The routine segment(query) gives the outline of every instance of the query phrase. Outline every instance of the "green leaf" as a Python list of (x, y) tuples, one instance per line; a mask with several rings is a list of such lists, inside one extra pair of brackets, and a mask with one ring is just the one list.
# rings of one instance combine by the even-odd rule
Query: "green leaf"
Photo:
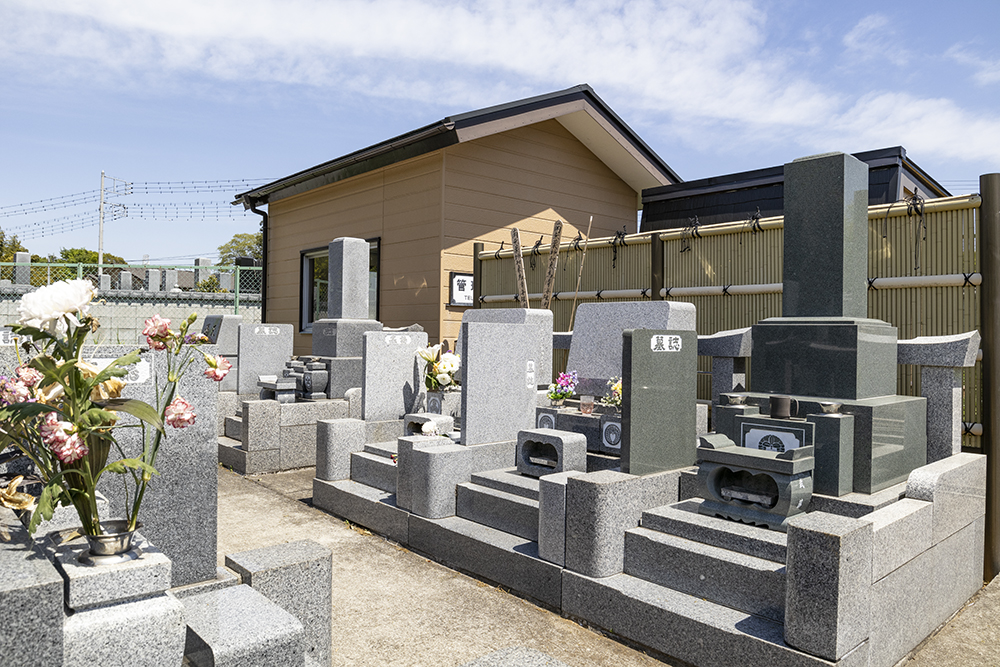
[(115, 419), (115, 415), (106, 410), (97, 407), (87, 410), (81, 417), (81, 421), (92, 428), (109, 424)]
[(62, 493), (62, 489), (57, 482), (58, 476), (52, 478), (43, 488), (31, 517), (28, 528), (29, 534), (33, 534), (43, 519), (47, 521), (52, 519), (55, 508), (55, 502)]
[(124, 412), (133, 416), (149, 424), (163, 433), (163, 424), (159, 414), (152, 406), (145, 402), (134, 399), (129, 399), (118, 398), (94, 403), (105, 409)]
[(111, 377), (125, 377), (129, 372), (128, 367), (140, 362), (140, 355), (138, 350), (135, 350), (114, 360), (107, 367), (101, 371), (93, 381), (93, 385), (99, 384)]
[(56, 411), (53, 407), (42, 403), (21, 403), (5, 406), (0, 409), (0, 422), (6, 422), (17, 423), (49, 412)]
[(117, 474), (124, 474), (129, 469), (142, 470), (151, 474), (159, 476), (158, 471), (152, 466), (138, 459), (121, 459), (108, 464), (99, 474), (103, 474), (105, 471)]
[(57, 340), (56, 337), (43, 330), (25, 325), (15, 325), (11, 325), (12, 332), (16, 335), (29, 337), (33, 340), (46, 339), (53, 340)]

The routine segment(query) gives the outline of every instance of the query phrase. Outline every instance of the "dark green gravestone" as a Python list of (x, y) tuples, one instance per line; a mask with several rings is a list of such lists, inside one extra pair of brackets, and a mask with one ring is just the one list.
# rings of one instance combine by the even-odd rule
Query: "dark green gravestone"
[(622, 372), (623, 376), (622, 433), (621, 448), (622, 472), (643, 475), (695, 465), (697, 445), (696, 410), (697, 334), (692, 330), (662, 330), (637, 329), (623, 331)]

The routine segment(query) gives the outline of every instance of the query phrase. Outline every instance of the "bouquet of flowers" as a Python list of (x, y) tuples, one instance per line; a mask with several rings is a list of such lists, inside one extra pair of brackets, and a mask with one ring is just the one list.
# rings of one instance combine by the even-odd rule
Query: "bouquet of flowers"
[(457, 388), (459, 383), (456, 376), (461, 366), (460, 356), (448, 351), (442, 351), (442, 346), (439, 344), (417, 351), (418, 355), (427, 362), (425, 369), (425, 386), (428, 391), (445, 391)]
[(572, 397), (578, 383), (578, 375), (575, 370), (570, 372), (561, 372), (555, 383), (550, 384), (547, 397), (552, 400), (563, 400)]
[[(199, 352), (208, 365), (205, 375), (219, 382), (231, 368), (227, 360), (201, 352), (197, 347), (209, 340), (201, 334), (187, 332), (198, 316), (191, 314), (176, 331), (169, 328), (170, 322), (156, 314), (145, 322), (144, 334), (151, 349), (167, 352), (167, 376), (162, 386), (157, 385), (157, 405), (120, 397), (128, 367), (140, 361), (139, 349), (118, 358), (102, 369), (81, 358), (88, 335), (100, 326), (88, 311), (96, 293), (89, 280), (60, 281), (25, 295), (19, 304), (20, 320), (11, 327), (33, 358), (19, 365), (13, 376), (0, 378), (0, 451), (14, 446), (32, 461), (44, 485), (28, 528), (32, 533), (43, 519), (50, 520), (57, 505), (74, 505), (86, 535), (102, 535), (96, 492), (98, 482), (106, 472), (122, 476), (125, 481), (128, 530), (135, 530), (144, 493), (157, 471), (154, 464), (165, 432), (164, 425), (181, 429), (194, 423), (196, 417), (191, 404), (176, 394), (177, 385)], [(137, 417), (143, 433), (143, 451), (136, 457), (127, 457), (114, 436), (119, 427), (119, 412)], [(112, 449), (120, 456), (109, 463)]]
[(608, 406), (620, 409), (622, 404), (622, 377), (615, 377), (608, 381), (608, 393), (599, 399), (602, 404)]

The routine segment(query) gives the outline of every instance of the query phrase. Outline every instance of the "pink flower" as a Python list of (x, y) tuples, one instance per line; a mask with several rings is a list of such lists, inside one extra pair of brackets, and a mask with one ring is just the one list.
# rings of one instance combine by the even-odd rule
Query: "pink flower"
[(150, 337), (164, 337), (168, 335), (169, 331), (170, 320), (162, 318), (158, 313), (145, 321), (145, 327), (141, 334)]
[(18, 379), (10, 378), (4, 378), (2, 383), (0, 383), (0, 402), (7, 405), (18, 403), (31, 402), (31, 393), (27, 386)]
[(25, 386), (30, 387), (34, 386), (43, 379), (42, 373), (35, 369), (27, 366), (19, 366), (16, 370), (17, 375), (20, 380)]
[(183, 428), (191, 425), (195, 423), (195, 415), (193, 411), (193, 406), (181, 397), (176, 397), (167, 407), (164, 414), (166, 423), (175, 428)]
[(51, 445), (51, 449), (63, 464), (69, 464), (79, 460), (88, 454), (89, 450), (82, 438), (78, 434), (74, 433), (68, 437), (65, 441), (60, 444), (55, 444)]
[(214, 356), (205, 354), (205, 360), (210, 367), (204, 371), (205, 375), (215, 381), (221, 381), (228, 373), (232, 366), (230, 362), (221, 356), (216, 355)]
[(159, 350), (166, 349), (166, 344), (161, 340), (156, 339), (147, 336), (147, 343), (150, 348), (154, 350)]
[(73, 426), (68, 422), (59, 421), (56, 412), (47, 412), (40, 426), (40, 433), (44, 442), (50, 446), (63, 443), (69, 437), (65, 430)]

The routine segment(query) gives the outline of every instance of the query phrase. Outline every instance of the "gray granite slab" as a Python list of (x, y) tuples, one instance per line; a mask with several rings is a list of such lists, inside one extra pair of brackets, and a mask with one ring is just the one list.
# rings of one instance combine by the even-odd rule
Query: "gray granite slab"
[(720, 404), (720, 394), (734, 392), (743, 392), (747, 390), (748, 383), (747, 374), (747, 359), (743, 357), (726, 357), (718, 356), (712, 358), (712, 394), (711, 401), (714, 406)]
[(516, 467), (509, 467), (496, 470), (491, 470), (476, 472), (471, 475), (472, 483), (519, 496), (535, 501), (539, 500), (540, 479), (522, 475), (518, 472)]
[(242, 401), (241, 442), (245, 451), (249, 452), (278, 449), (280, 438), (281, 411), (282, 407), (277, 401), (271, 400)]
[(362, 357), (363, 349), (363, 337), (366, 332), (383, 330), (382, 324), (374, 320), (364, 319), (321, 319), (313, 322), (311, 351), (314, 356), (335, 358), (352, 357)]
[(280, 427), (279, 438), (279, 470), (288, 470), (298, 468), (316, 466), (317, 444), (317, 428), (315, 424), (303, 424), (305, 425), (285, 426)]
[(622, 472), (643, 475), (691, 466), (696, 462), (697, 434), (697, 336), (694, 331), (677, 329), (636, 329), (623, 331), (622, 366)]
[(985, 513), (986, 456), (967, 453), (960, 453), (946, 459), (929, 464), (912, 472), (907, 483), (906, 497), (933, 503), (933, 535), (932, 540), (934, 544), (963, 528)]
[(788, 522), (786, 589), (785, 640), (790, 645), (828, 660), (838, 660), (867, 640), (871, 629), (870, 621), (873, 547), (872, 523), (866, 521), (814, 512), (793, 517)]
[(565, 563), (568, 569), (590, 576), (603, 577), (622, 572), (624, 557), (624, 533), (628, 528), (638, 527), (642, 511), (677, 501), (679, 472), (673, 471), (640, 477), (620, 472), (605, 470), (569, 478), (567, 483), (566, 502), (567, 509)]
[(798, 159), (784, 165), (784, 227), (782, 316), (788, 317), (866, 317), (867, 313), (868, 185), (868, 165), (854, 157), (843, 153), (831, 153)]
[(873, 529), (873, 546), (872, 581), (877, 582), (931, 547), (933, 507), (932, 503), (905, 498), (898, 502), (867, 515), (862, 520), (871, 522)]
[(624, 573), (701, 598), (781, 622), (784, 620), (785, 595), (785, 568), (783, 564), (750, 556), (640, 527), (626, 531)]
[(348, 480), (328, 481), (313, 479), (313, 505), (318, 508), (347, 520), (354, 524), (359, 525), (400, 544), (409, 544), (409, 513), (397, 506), (395, 495)]
[(292, 542), (226, 555), (226, 565), (239, 574), (244, 582), (299, 620), (304, 629), (304, 654), (318, 665), (329, 665), (331, 660), (331, 643), (332, 551), (310, 539)]
[(362, 411), (364, 420), (383, 420), (398, 419), (407, 414), (418, 412), (425, 399), (424, 372), (427, 362), (416, 354), (417, 350), (424, 350), (427, 346), (427, 334), (423, 332), (365, 332), (363, 342), (363, 362)]
[(539, 367), (537, 359), (537, 328), (533, 325), (469, 321), (462, 324), (460, 337), (463, 353), (461, 373), (462, 395), (462, 422), (461, 441), (464, 446), (516, 439), (518, 431), (534, 427)]
[(854, 416), (847, 414), (820, 414), (807, 415), (806, 419), (814, 425), (814, 446), (816, 463), (813, 475), (814, 492), (838, 497), (851, 493), (853, 489), (854, 447)]
[(471, 481), (471, 473), (509, 467), (514, 461), (516, 442), (510, 441), (471, 446), (453, 444), (446, 438), (441, 438), (446, 444), (424, 446), (410, 449), (404, 446), (408, 441), (413, 442), (416, 436), (399, 440), (398, 481), (407, 478), (404, 495), (409, 495), (409, 510), (415, 515), (430, 518), (441, 518), (456, 515), (456, 487), (461, 483)]
[(566, 491), (568, 478), (585, 474), (578, 471), (569, 471), (546, 475), (539, 478), (538, 506), (538, 545), (539, 557), (560, 566), (565, 564), (566, 514)]
[(0, 529), (6, 537), (0, 544), (0, 608), (4, 609), (4, 621), (0, 626), (0, 652), (15, 664), (29, 664), (32, 659), (39, 665), (57, 665), (61, 663), (63, 652), (63, 633), (52, 629), (61, 627), (64, 615), (63, 598), (64, 585), (62, 578), (52, 563), (35, 543), (12, 510), (0, 506)]
[(361, 238), (339, 237), (328, 244), (328, 306), (327, 317), (331, 319), (367, 319), (369, 315), (369, 282), (370, 248), (369, 243)]
[(238, 585), (242, 583), (238, 575), (228, 568), (223, 566), (218, 566), (216, 577), (205, 581), (172, 588), (169, 590), (169, 594), (175, 598), (180, 599), (187, 596), (218, 589)]
[(527, 429), (519, 432), (517, 438), (516, 462), (518, 473), (537, 478), (548, 474), (574, 470), (586, 473), (587, 455), (587, 441), (584, 435), (551, 429)]
[(524, 324), (533, 328), (535, 332), (533, 344), (538, 348), (534, 356), (537, 366), (536, 375), (539, 387), (547, 388), (552, 379), (553, 322), (553, 313), (549, 310), (516, 308), (490, 309), (469, 309), (463, 315), (462, 322), (482, 322), (516, 324)]
[(981, 341), (981, 336), (978, 330), (964, 333), (946, 336), (926, 336), (897, 341), (897, 363), (929, 366), (952, 367), (971, 367), (975, 365)]
[(242, 394), (254, 392), (260, 375), (279, 375), (292, 355), (294, 329), (291, 324), (250, 324), (246, 323), (239, 326), (239, 361), (240, 365), (237, 391)]
[(692, 304), (664, 301), (642, 302), (588, 303), (580, 305), (577, 309), (572, 342), (569, 352), (566, 369), (578, 371), (579, 383), (576, 394), (602, 396), (606, 394), (608, 379), (622, 376), (622, 334), (625, 330), (641, 328), (673, 330), (695, 331), (695, 308)]
[(66, 616), (63, 626), (64, 651), (61, 665), (65, 667), (92, 667), (96, 665), (122, 664), (124, 655), (130, 667), (157, 667), (180, 664), (185, 654), (185, 633), (186, 613), (180, 601), (165, 593), (150, 598), (88, 609)]
[(323, 399), (313, 401), (284, 404), (280, 406), (280, 418), (279, 425), (284, 426), (314, 425), (317, 421), (346, 418), (348, 407), (346, 401), (337, 399), (330, 400)]
[(453, 417), (448, 415), (433, 413), (409, 413), (403, 416), (404, 428), (404, 434), (408, 436), (413, 435), (446, 435), (454, 431), (455, 421)]
[(208, 337), (210, 342), (216, 346), (219, 354), (226, 356), (234, 356), (239, 354), (239, 327), (243, 322), (242, 316), (230, 314), (207, 315), (203, 322), (201, 333)]
[(538, 501), (488, 487), (480, 486), (472, 482), (459, 484), (456, 488), (456, 516), (532, 541), (537, 543), (539, 523)]
[(727, 330), (704, 336), (698, 336), (698, 355), (728, 358), (741, 358), (750, 356), (753, 348), (752, 327), (746, 327), (738, 329)]
[(363, 450), (366, 442), (366, 434), (365, 423), (358, 419), (338, 419), (334, 420), (322, 420), (316, 423), (316, 479), (328, 481), (350, 478), (350, 457), (351, 453)]
[(927, 401), (927, 462), (933, 462), (961, 453), (963, 428), (963, 371), (959, 368), (924, 366), (921, 370), (921, 394)]
[(299, 620), (250, 586), (244, 584), (182, 598), (184, 619), (188, 627), (185, 655), (194, 667), (241, 667), (255, 664), (304, 665), (303, 626)]

